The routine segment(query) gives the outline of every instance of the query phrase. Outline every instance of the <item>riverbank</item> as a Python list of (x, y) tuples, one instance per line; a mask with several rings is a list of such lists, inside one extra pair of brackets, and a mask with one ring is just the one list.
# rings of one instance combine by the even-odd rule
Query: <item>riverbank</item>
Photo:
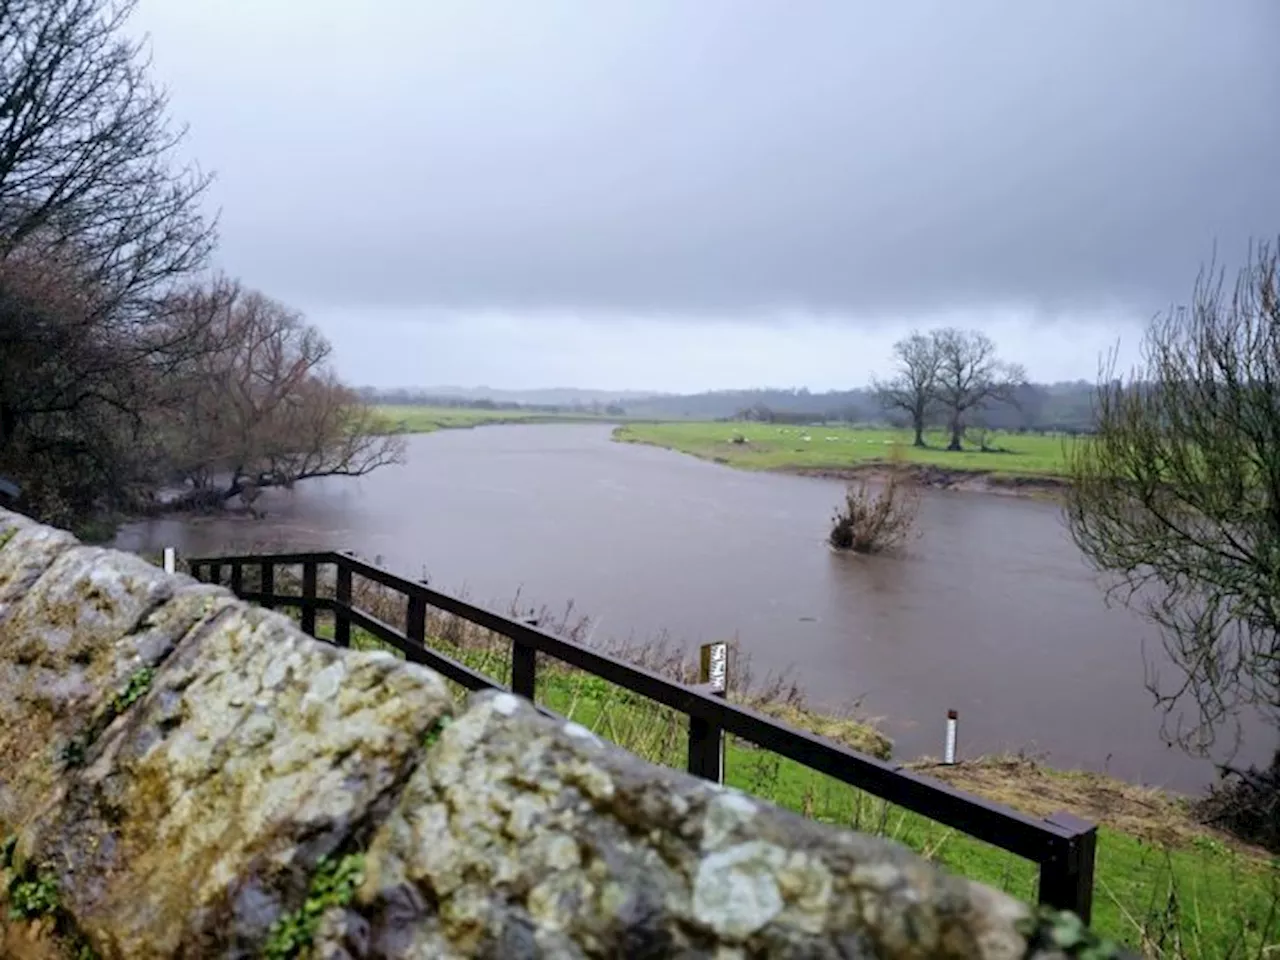
[(877, 477), (887, 471), (890, 450), (922, 487), (1024, 496), (1051, 496), (1065, 489), (1067, 438), (1009, 434), (989, 435), (987, 451), (971, 445), (959, 453), (945, 450), (946, 437), (936, 432), (926, 436), (927, 448), (915, 448), (909, 431), (820, 426), (804, 427), (732, 422), (685, 422), (654, 424), (626, 424), (613, 430), (614, 441), (658, 446), (738, 468), (849, 480)]
[(545, 413), (520, 409), (483, 409), (479, 408), (402, 405), (379, 405), (375, 409), (385, 422), (384, 432), (409, 434), (416, 433), (428, 433), (449, 429), (468, 429), (484, 425), (566, 423), (616, 423), (621, 418), (585, 413)]
[[(945, 450), (946, 435), (936, 432), (927, 435), (928, 448), (913, 448), (907, 431), (848, 427), (781, 427), (769, 424), (692, 421), (635, 421), (614, 427), (613, 440), (662, 447), (742, 469), (762, 470), (846, 481), (882, 478), (888, 468), (885, 448), (896, 449), (906, 462), (897, 468), (906, 470), (919, 487), (1021, 496), (1051, 497), (1065, 490), (1063, 438), (1002, 434), (988, 438), (989, 450), (971, 445), (959, 453)], [(587, 414), (546, 414), (528, 411), (418, 406), (379, 406), (389, 432), (410, 434), (502, 424), (617, 423), (620, 418)]]

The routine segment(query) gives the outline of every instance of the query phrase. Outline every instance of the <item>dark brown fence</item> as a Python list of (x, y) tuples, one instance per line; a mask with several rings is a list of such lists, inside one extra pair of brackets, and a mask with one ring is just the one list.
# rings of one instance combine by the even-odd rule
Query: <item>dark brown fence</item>
[[(419, 583), (407, 580), (347, 553), (311, 553), (193, 559), (187, 562), (194, 577), (207, 582), (227, 584), (241, 598), (270, 607), (299, 608), (303, 630), (315, 636), (317, 610), (333, 612), (335, 644), (348, 647), (353, 624), (403, 652), (408, 660), (426, 665), (468, 689), (505, 689), (498, 682), (427, 646), (425, 632), (427, 607), (439, 608), (511, 640), (511, 691), (534, 701), (537, 653), (549, 656), (681, 712), (689, 718), (688, 771), (713, 780), (718, 776), (721, 739), (726, 732), (850, 785), (1039, 864), (1039, 902), (1075, 912), (1088, 923), (1091, 911), (1097, 827), (1066, 812), (1039, 820), (789, 726), (695, 688), (684, 685)], [(406, 598), (404, 633), (352, 605), (353, 574), (377, 583)], [(302, 568), (300, 594), (276, 593), (275, 573), (279, 567)], [(334, 566), (333, 597), (318, 594), (320, 568)], [(244, 588), (244, 569), (257, 570), (260, 590), (249, 591)]]

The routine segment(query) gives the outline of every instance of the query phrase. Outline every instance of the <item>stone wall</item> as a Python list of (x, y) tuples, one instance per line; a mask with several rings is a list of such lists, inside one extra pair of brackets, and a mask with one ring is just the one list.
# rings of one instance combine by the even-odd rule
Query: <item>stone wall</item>
[(941, 872), (895, 844), (813, 823), (733, 791), (644, 763), (575, 725), (550, 722), (512, 694), (490, 693), (457, 705), (439, 675), (384, 654), (340, 650), (305, 636), (283, 615), (245, 605), (223, 590), (165, 573), (134, 556), (80, 545), (71, 536), (0, 510), (0, 954), (15, 957), (568, 957), (1054, 957), (1020, 935), (1026, 908), (1000, 893)]

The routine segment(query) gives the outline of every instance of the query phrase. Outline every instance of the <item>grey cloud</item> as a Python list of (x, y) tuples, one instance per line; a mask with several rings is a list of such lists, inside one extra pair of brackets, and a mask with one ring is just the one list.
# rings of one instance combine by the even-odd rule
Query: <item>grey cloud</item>
[(229, 0), (201, 3), (144, 0), (138, 24), (151, 31), (157, 69), (172, 91), (174, 111), (192, 124), (191, 150), (218, 173), (226, 265), (262, 287), (310, 305), (582, 310), (587, 312), (726, 313), (784, 307), (849, 314), (918, 312), (956, 306), (1013, 304), (1051, 311), (1114, 305), (1147, 312), (1183, 295), (1215, 240), (1228, 253), (1280, 230), (1280, 7), (1271, 0), (1174, 0), (884, 3), (685, 0), (485, 2)]

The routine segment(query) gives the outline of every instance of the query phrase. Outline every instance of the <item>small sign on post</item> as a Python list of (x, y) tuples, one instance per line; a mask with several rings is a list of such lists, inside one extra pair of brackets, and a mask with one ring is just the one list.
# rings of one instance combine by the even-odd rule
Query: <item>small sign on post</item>
[(700, 683), (706, 685), (710, 693), (724, 697), (727, 691), (727, 673), (728, 645), (724, 641), (702, 645), (700, 652)]
[[(701, 645), (700, 652), (699, 688), (710, 695), (726, 698), (728, 682), (728, 645), (724, 641)], [(706, 724), (705, 735), (699, 739), (698, 749), (701, 755), (696, 762), (698, 774), (719, 783), (723, 783), (725, 770), (724, 755), (724, 735), (722, 729)]]
[(165, 547), (163, 551), (163, 568), (166, 573), (171, 574), (176, 573), (176, 549), (172, 547)]

